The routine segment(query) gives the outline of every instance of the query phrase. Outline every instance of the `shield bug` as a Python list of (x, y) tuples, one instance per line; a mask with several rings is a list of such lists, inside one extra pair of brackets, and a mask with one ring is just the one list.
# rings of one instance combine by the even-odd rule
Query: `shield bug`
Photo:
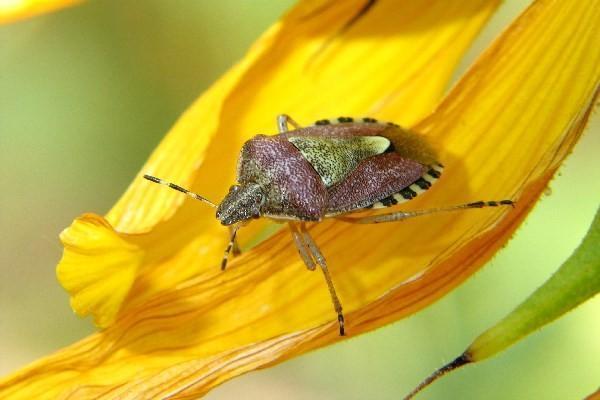
[(318, 266), (323, 272), (338, 319), (340, 336), (345, 334), (342, 306), (331, 278), (325, 258), (306, 228), (306, 222), (318, 222), (328, 218), (335, 218), (345, 222), (363, 224), (391, 222), (433, 213), (465, 209), (513, 205), (512, 200), (480, 201), (446, 207), (412, 211), (396, 211), (380, 214), (355, 216), (354, 212), (390, 207), (410, 200), (427, 190), (440, 178), (443, 170), (432, 147), (423, 136), (389, 122), (380, 122), (373, 118), (354, 118), (321, 119), (311, 126), (301, 127), (287, 115), (280, 115), (277, 120), (279, 134), (271, 136), (258, 135), (247, 141), (242, 147), (237, 166), (237, 181), (218, 205), (199, 195), (177, 185), (149, 175), (143, 176), (150, 181), (170, 187), (216, 208), (216, 217), (222, 224), (230, 227), (230, 239), (220, 267), (225, 269), (229, 253), (236, 250), (236, 234), (242, 224), (254, 218), (265, 217), (280, 222), (288, 223), (299, 254), (308, 269), (313, 270)]

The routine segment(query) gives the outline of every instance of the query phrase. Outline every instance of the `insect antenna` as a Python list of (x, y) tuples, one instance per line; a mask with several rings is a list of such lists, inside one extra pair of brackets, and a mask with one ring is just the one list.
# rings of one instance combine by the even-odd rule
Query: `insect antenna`
[(165, 181), (161, 179), (150, 175), (144, 174), (144, 178), (152, 182), (166, 186), (173, 189), (181, 192), (197, 200), (199, 200), (209, 205), (214, 208), (217, 208), (217, 205), (200, 195), (196, 193), (190, 191), (180, 186), (170, 182)]

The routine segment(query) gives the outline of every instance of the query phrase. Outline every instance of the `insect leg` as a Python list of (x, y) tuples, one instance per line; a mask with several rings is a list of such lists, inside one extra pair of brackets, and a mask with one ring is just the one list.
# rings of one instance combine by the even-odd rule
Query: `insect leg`
[(234, 246), (237, 232), (240, 226), (241, 225), (235, 225), (235, 226), (231, 228), (231, 233), (230, 240), (226, 249), (224, 252), (223, 258), (221, 264), (221, 270), (224, 271), (226, 267), (228, 260), (228, 258), (229, 254)]
[(481, 201), (475, 202), (452, 206), (427, 209), (423, 210), (407, 211), (401, 211), (375, 215), (362, 217), (337, 217), (339, 220), (350, 223), (365, 224), (378, 223), (393, 222), (415, 217), (443, 212), (477, 208), (504, 206), (514, 206), (515, 202), (511, 200), (501, 200), (499, 201)]
[(285, 114), (281, 114), (277, 116), (277, 121), (278, 129), (279, 133), (283, 133), (288, 132), (289, 128), (288, 124), (289, 125), (291, 125), (296, 129), (297, 129), (301, 128), (299, 124), (290, 117), (289, 115)]
[[(237, 238), (234, 238), (233, 246), (231, 251), (234, 256), (237, 256), (241, 254), (241, 249), (237, 240)], [(232, 226), (228, 226), (229, 229), (230, 239), (233, 234), (234, 229)]]
[(311, 256), (311, 253), (305, 241), (303, 236), (299, 230), (298, 226), (294, 223), (290, 221), (289, 225), (294, 241), (298, 251), (306, 266), (308, 270), (314, 271), (316, 267), (315, 262)]
[(300, 226), (300, 230), (308, 247), (317, 263), (320, 266), (325, 278), (329, 290), (333, 305), (338, 317), (339, 329), (340, 336), (345, 336), (345, 322), (342, 310), (342, 306), (335, 289), (324, 257), (316, 244), (306, 229), (305, 224), (301, 222)]

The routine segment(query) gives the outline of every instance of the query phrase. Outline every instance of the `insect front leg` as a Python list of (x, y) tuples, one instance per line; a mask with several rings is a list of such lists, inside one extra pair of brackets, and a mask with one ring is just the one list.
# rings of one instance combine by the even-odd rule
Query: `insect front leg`
[(291, 125), (296, 129), (298, 129), (302, 127), (288, 115), (286, 114), (281, 114), (277, 116), (277, 121), (278, 129), (279, 133), (283, 133), (288, 132), (289, 128), (288, 124), (289, 125)]
[[(236, 225), (232, 227), (230, 227), (230, 240), (226, 249), (223, 256), (221, 263), (221, 269), (223, 272), (226, 268), (228, 260), (228, 257), (233, 248), (235, 247), (236, 239), (237, 232), (240, 226), (241, 225)], [(234, 253), (235, 255), (235, 251), (234, 249)]]
[(438, 213), (441, 212), (454, 211), (477, 208), (504, 206), (510, 206), (514, 207), (515, 202), (511, 200), (500, 200), (498, 201), (481, 201), (475, 202), (452, 206), (427, 209), (423, 210), (407, 211), (401, 211), (362, 217), (338, 217), (335, 218), (348, 223), (365, 224), (394, 222), (420, 216)]
[(234, 237), (233, 244), (231, 252), (232, 252), (233, 256), (237, 256), (241, 254), (241, 249), (237, 240), (236, 234), (235, 236), (234, 233), (234, 228), (231, 226), (229, 226), (229, 234), (231, 239), (232, 235)]
[(307, 230), (304, 223), (300, 223), (298, 227), (304, 243), (310, 252), (311, 256), (320, 267), (324, 275), (328, 287), (335, 312), (337, 313), (339, 326), (339, 332), (340, 336), (345, 336), (345, 322), (341, 303), (338, 297), (332, 280), (324, 257), (320, 250)]

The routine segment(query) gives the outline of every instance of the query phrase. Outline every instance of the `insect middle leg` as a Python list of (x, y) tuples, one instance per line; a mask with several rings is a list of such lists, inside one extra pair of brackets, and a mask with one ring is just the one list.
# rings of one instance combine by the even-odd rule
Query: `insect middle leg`
[(315, 270), (315, 263), (320, 267), (324, 275), (335, 311), (338, 317), (339, 331), (340, 336), (345, 336), (345, 322), (341, 303), (338, 297), (326, 263), (326, 261), (320, 250), (307, 230), (304, 223), (289, 223), (295, 243), (301, 256), (309, 270)]
[(501, 200), (497, 201), (481, 201), (475, 202), (452, 206), (410, 211), (400, 211), (375, 215), (362, 217), (337, 217), (339, 220), (350, 223), (363, 224), (380, 223), (393, 222), (421, 216), (443, 212), (463, 210), (468, 209), (489, 207), (506, 206), (514, 206), (515, 202), (511, 200)]
[(296, 246), (298, 251), (308, 270), (314, 271), (316, 267), (316, 264), (312, 257), (312, 253), (305, 240), (302, 233), (298, 227), (297, 223), (289, 223), (290, 229)]
[(286, 114), (281, 114), (277, 116), (277, 121), (278, 129), (279, 133), (283, 133), (288, 132), (289, 128), (289, 125), (291, 125), (296, 129), (298, 129), (302, 127), (288, 115)]

